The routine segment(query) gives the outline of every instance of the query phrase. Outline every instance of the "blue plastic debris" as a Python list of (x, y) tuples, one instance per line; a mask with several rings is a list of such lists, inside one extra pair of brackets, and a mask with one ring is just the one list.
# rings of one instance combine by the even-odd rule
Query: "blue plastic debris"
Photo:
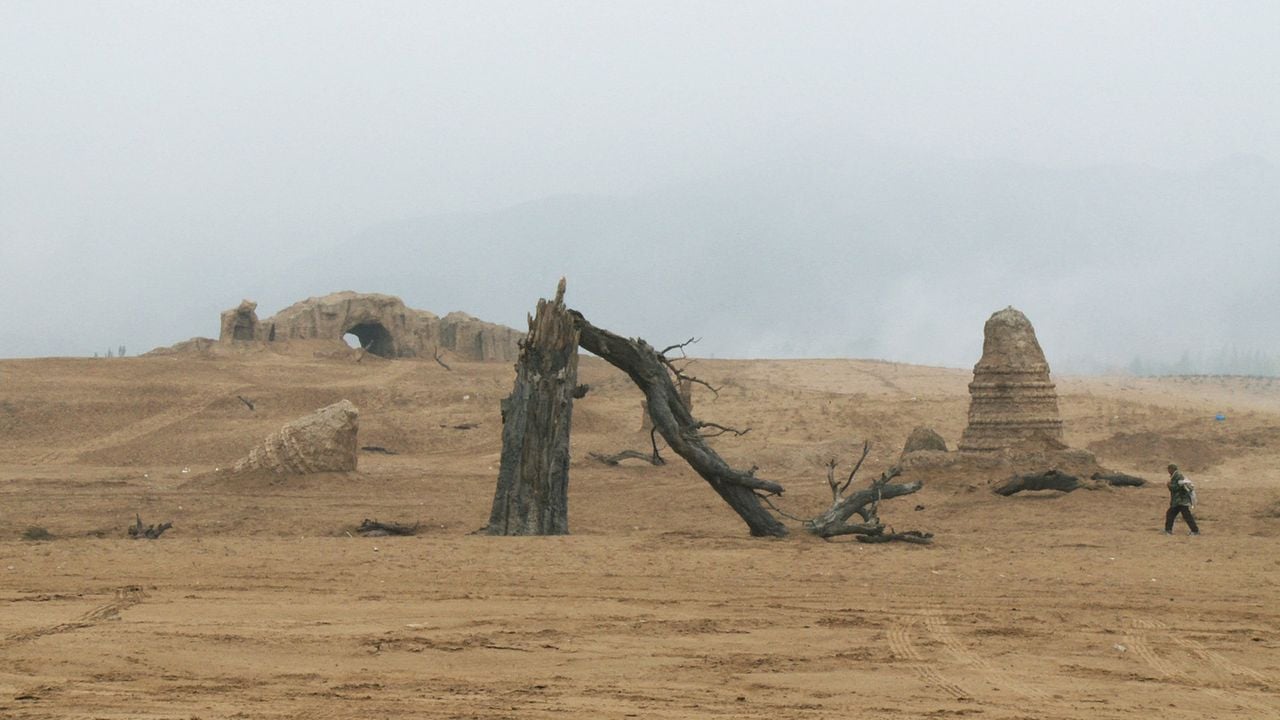
[(1218, 413), (1215, 417), (1216, 422), (1217, 421), (1225, 421), (1226, 417), (1226, 415), (1222, 413)]

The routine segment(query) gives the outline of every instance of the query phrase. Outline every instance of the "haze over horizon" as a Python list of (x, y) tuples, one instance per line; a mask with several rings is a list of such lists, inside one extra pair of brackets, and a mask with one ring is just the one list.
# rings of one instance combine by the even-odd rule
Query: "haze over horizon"
[(861, 357), (965, 367), (977, 360), (985, 317), (1010, 303), (1029, 315), (1055, 370), (1084, 371), (1235, 350), (1280, 357), (1280, 62), (1280, 5), (1265, 2), (1001, 3), (379, 3), (109, 3), (8, 2), (0, 7), (0, 294), (11, 316), (0, 332), (0, 357), (88, 355), (125, 344), (133, 354), (217, 331), (218, 312), (252, 297), (264, 317), (302, 298), (343, 290), (389, 293), (437, 314), (458, 310), (515, 327), (564, 274), (571, 304), (605, 327), (660, 343), (702, 336), (696, 353), (730, 357)]

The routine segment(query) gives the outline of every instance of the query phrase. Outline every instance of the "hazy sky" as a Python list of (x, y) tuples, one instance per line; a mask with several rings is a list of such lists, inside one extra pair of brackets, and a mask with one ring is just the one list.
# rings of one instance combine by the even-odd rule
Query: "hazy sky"
[[(307, 286), (307, 259), (379, 223), (451, 211), (484, 211), (561, 194), (630, 195), (778, 157), (799, 140), (849, 141), (899, 152), (960, 159), (1005, 160), (1055, 169), (1125, 164), (1185, 172), (1239, 153), (1280, 164), (1280, 2), (513, 2), (71, 2), (0, 0), (0, 295), (11, 318), (0, 331), (0, 356), (87, 354), (126, 343), (133, 352), (217, 331), (217, 313), (247, 296), (269, 296), (272, 277)], [(592, 247), (602, 268), (615, 267), (626, 247)], [(325, 276), (307, 295), (346, 289), (343, 277)], [(535, 298), (511, 296), (511, 317), (520, 318)], [(472, 309), (465, 297), (434, 312)]]

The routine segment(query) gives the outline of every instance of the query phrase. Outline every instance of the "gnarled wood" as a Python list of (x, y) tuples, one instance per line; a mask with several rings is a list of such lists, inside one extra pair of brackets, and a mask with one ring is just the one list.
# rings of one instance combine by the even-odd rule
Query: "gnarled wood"
[(671, 449), (683, 458), (730, 506), (745, 522), (754, 536), (785, 536), (788, 529), (763, 506), (757, 491), (770, 495), (781, 495), (784, 489), (777, 483), (755, 477), (754, 470), (739, 470), (731, 467), (707, 445), (699, 430), (703, 425), (693, 418), (674, 383), (668, 364), (660, 353), (642, 339), (627, 339), (593, 325), (579, 312), (571, 310), (581, 346), (625, 372), (645, 394), (646, 408), (655, 428)]
[[(844, 535), (879, 536), (884, 535), (884, 526), (878, 518), (878, 503), (883, 500), (913, 493), (921, 489), (922, 483), (918, 481), (909, 483), (890, 483), (902, 472), (897, 465), (887, 470), (868, 487), (847, 496), (841, 496), (852, 481), (870, 447), (864, 443), (862, 457), (843, 485), (834, 478), (834, 460), (829, 464), (828, 481), (833, 493), (833, 503), (830, 509), (821, 515), (806, 521), (805, 526), (808, 531), (823, 538), (830, 538)], [(860, 523), (850, 523), (849, 518), (856, 514), (864, 521)], [(917, 542), (927, 534), (911, 532), (917, 538), (912, 542)]]
[(1142, 478), (1121, 473), (1099, 473), (1092, 474), (1091, 479), (1111, 486), (1128, 487), (1140, 487), (1145, 485), (1146, 481)]
[(1080, 479), (1055, 469), (1036, 474), (1015, 475), (993, 488), (993, 492), (1002, 496), (1009, 496), (1022, 491), (1055, 490), (1065, 492), (1070, 492), (1085, 486)]
[(659, 455), (652, 453), (644, 453), (632, 450), (623, 450), (612, 455), (605, 455), (593, 452), (588, 453), (588, 457), (607, 465), (614, 466), (619, 465), (622, 460), (631, 459), (642, 461), (655, 466), (665, 465), (665, 460)]

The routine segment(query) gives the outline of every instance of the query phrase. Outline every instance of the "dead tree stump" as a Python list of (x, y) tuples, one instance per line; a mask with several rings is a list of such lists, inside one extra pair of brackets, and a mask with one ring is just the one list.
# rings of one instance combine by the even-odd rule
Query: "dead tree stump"
[(489, 522), (484, 532), (491, 535), (551, 535), (568, 533), (567, 489), (570, 458), (570, 434), (573, 398), (578, 386), (577, 379), (579, 330), (563, 301), (565, 281), (561, 278), (554, 301), (540, 300), (534, 317), (529, 319), (529, 332), (520, 345), (516, 381), (511, 395), (502, 403), (503, 439), (498, 480)]

